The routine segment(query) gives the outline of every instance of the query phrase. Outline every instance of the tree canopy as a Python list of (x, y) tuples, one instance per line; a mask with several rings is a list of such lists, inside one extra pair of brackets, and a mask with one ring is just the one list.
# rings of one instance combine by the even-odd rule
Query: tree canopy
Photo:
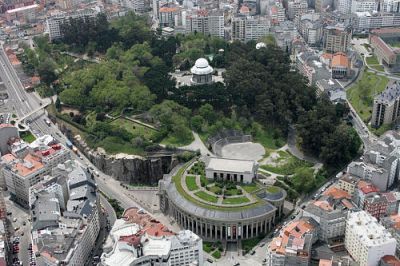
[[(154, 33), (147, 24), (147, 18), (130, 13), (126, 16), (119, 18), (109, 23), (103, 14), (93, 18), (70, 19), (61, 26), (64, 37), (61, 41), (70, 50), (91, 53), (97, 52), (103, 54), (101, 62), (63, 74), (60, 80), (60, 98), (62, 103), (77, 107), (81, 110), (97, 110), (97, 113), (118, 112), (128, 108), (137, 113), (146, 112), (160, 128), (153, 140), (158, 141), (168, 138), (173, 143), (187, 143), (192, 139), (191, 130), (195, 130), (204, 137), (225, 128), (240, 129), (259, 136), (262, 128), (272, 128), (275, 134), (285, 136), (291, 126), (296, 127), (299, 143), (303, 151), (318, 157), (324, 162), (333, 166), (339, 166), (351, 160), (358, 152), (361, 142), (355, 131), (342, 121), (348, 110), (344, 105), (333, 105), (327, 98), (316, 96), (316, 88), (308, 86), (305, 78), (296, 71), (291, 69), (288, 54), (277, 46), (272, 40), (268, 40), (266, 48), (256, 49), (255, 42), (242, 43), (238, 42), (229, 43), (222, 39), (195, 33), (165, 38)], [(224, 82), (198, 86), (184, 86), (177, 88), (169, 73), (177, 68), (188, 70), (200, 56), (208, 58), (212, 66), (225, 68)], [(26, 57), (27, 66), (31, 65), (46, 83), (52, 83), (59, 75), (57, 60), (36, 55), (27, 48)], [(133, 136), (106, 125), (100, 120), (90, 127), (101, 134), (106, 134), (124, 141), (132, 141)], [(41, 50), (51, 52), (53, 46), (40, 42)], [(279, 137), (273, 138), (278, 141)]]

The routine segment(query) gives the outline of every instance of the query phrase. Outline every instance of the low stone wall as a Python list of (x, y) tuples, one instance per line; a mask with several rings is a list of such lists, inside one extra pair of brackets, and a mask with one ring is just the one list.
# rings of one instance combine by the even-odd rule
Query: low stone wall
[(250, 135), (242, 135), (240, 136), (229, 136), (221, 139), (217, 141), (212, 145), (212, 149), (214, 153), (215, 154), (220, 157), (222, 157), (222, 148), (226, 145), (234, 143), (252, 142), (252, 136)]

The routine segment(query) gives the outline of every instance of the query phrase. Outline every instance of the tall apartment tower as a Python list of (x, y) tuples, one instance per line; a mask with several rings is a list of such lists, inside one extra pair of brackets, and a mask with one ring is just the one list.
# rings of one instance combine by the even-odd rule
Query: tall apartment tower
[(288, 17), (291, 21), (292, 20), (297, 16), (301, 16), (301, 15), (306, 13), (308, 8), (308, 2), (305, 0), (290, 0), (287, 5), (288, 13), (287, 11)]
[(210, 11), (202, 9), (203, 10), (197, 10), (186, 15), (186, 32), (188, 33), (193, 32), (197, 32), (217, 37), (224, 38), (224, 13), (217, 11)]
[(378, 0), (352, 0), (351, 3), (351, 13), (360, 12), (370, 12), (377, 11), (379, 2)]
[(335, 0), (334, 3), (335, 9), (340, 12), (344, 14), (350, 14), (351, 10), (351, 6), (352, 2), (351, 0)]
[(325, 27), (323, 31), (323, 47), (325, 52), (331, 53), (342, 52), (346, 53), (349, 46), (352, 35), (352, 31), (350, 26), (346, 26), (342, 24), (335, 24), (337, 25), (329, 26)]
[(397, 80), (387, 86), (385, 90), (381, 93), (376, 96), (374, 100), (372, 116), (371, 123), (373, 127), (379, 127), (384, 124), (389, 124), (396, 120), (400, 115), (400, 84)]
[(240, 16), (232, 18), (232, 40), (238, 40), (243, 42), (247, 42), (251, 40), (257, 40), (264, 36), (268, 35), (270, 27), (270, 21), (266, 18), (262, 17)]
[(49, 35), (49, 40), (52, 41), (56, 39), (58, 39), (62, 37), (62, 33), (59, 26), (70, 18), (78, 18), (82, 17), (93, 18), (97, 15), (96, 11), (92, 9), (85, 9), (83, 10), (78, 10), (71, 13), (60, 13), (50, 17), (46, 19), (46, 29)]
[(386, 255), (394, 255), (396, 248), (396, 241), (392, 236), (385, 228), (385, 227), (378, 223), (377, 220), (365, 211), (355, 212), (349, 213), (346, 224), (345, 241), (345, 246), (350, 255), (361, 266), (378, 265), (381, 258)]

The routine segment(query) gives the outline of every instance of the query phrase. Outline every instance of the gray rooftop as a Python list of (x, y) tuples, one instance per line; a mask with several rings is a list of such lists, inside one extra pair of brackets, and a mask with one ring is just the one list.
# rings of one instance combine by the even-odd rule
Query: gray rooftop
[(375, 97), (375, 101), (387, 103), (392, 102), (399, 98), (400, 96), (400, 84), (396, 81), (391, 83), (390, 83), (383, 92), (382, 92)]
[(60, 206), (57, 199), (56, 195), (54, 193), (50, 193), (43, 191), (37, 195), (37, 198), (33, 206), (31, 211), (32, 215), (32, 226), (34, 230), (39, 230), (43, 228), (54, 227), (58, 227), (58, 223), (61, 216), (60, 211)]

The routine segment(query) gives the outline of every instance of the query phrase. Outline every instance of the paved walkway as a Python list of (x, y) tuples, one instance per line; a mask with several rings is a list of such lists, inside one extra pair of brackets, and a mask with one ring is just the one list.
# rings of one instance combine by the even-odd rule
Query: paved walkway
[(303, 160), (310, 162), (314, 164), (320, 163), (320, 161), (316, 158), (306, 155), (300, 150), (298, 148), (296, 144), (296, 132), (294, 127), (290, 126), (289, 129), (287, 141), (288, 150), (291, 154), (300, 159)]
[(204, 144), (200, 137), (199, 136), (196, 132), (192, 131), (192, 133), (194, 137), (194, 141), (191, 143), (189, 145), (180, 147), (181, 149), (195, 151), (200, 151), (201, 155), (206, 156), (206, 155), (210, 156), (214, 156), (214, 154), (210, 151), (208, 149)]

